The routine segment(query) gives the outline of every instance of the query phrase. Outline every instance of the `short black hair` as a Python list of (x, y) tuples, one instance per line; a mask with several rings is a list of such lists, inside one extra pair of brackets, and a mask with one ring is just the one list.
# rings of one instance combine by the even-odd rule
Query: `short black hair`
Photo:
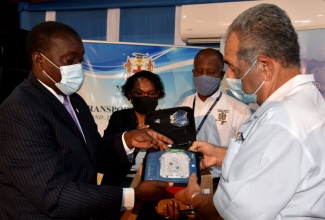
[(158, 98), (160, 99), (166, 96), (165, 95), (164, 85), (160, 77), (156, 74), (150, 71), (143, 70), (134, 74), (128, 78), (127, 79), (125, 83), (122, 87), (122, 91), (124, 96), (129, 100), (130, 99), (128, 95), (133, 90), (134, 84), (139, 78), (145, 78), (149, 80), (154, 86), (157, 91), (159, 91), (159, 95)]
[(59, 33), (65, 33), (76, 37), (80, 39), (81, 41), (81, 39), (78, 33), (71, 27), (67, 25), (60, 22), (52, 21), (46, 21), (38, 24), (33, 27), (28, 34), (26, 42), (26, 51), (29, 61), (32, 65), (32, 54), (35, 52), (39, 52), (44, 53), (48, 51), (53, 45), (52, 37)]
[(222, 53), (218, 50), (211, 48), (206, 48), (201, 50), (196, 54), (196, 55), (194, 59), (194, 60), (198, 58), (198, 56), (200, 56), (202, 54), (206, 54), (206, 53), (217, 56), (219, 58), (222, 65), (222, 70), (224, 66), (223, 56)]

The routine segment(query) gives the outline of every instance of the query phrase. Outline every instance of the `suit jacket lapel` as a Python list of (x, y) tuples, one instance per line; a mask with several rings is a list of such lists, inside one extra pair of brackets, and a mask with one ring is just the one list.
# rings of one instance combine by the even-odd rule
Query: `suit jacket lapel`
[[(90, 135), (92, 133), (89, 131), (89, 127), (87, 121), (85, 121), (85, 118), (82, 106), (80, 106), (81, 102), (80, 104), (77, 99), (76, 100), (73, 94), (71, 97), (70, 95), (70, 100), (73, 108), (77, 117), (82, 130), (85, 138), (84, 141), (86, 141), (86, 146), (89, 153), (91, 154), (93, 153), (92, 151), (93, 147), (91, 146), (92, 140), (91, 142), (92, 138)], [(80, 134), (80, 131), (79, 132)]]
[[(89, 153), (90, 153), (87, 148), (84, 138), (82, 134), (67, 110), (61, 102), (47, 89), (39, 82), (33, 74), (30, 74), (28, 77), (29, 81), (34, 85), (39, 92), (39, 93), (43, 98), (45, 102), (49, 103), (50, 107), (54, 109), (57, 114), (57, 116), (62, 118), (61, 122), (65, 123), (66, 127), (72, 131), (77, 137), (81, 139), (84, 144), (85, 150)], [(80, 123), (80, 118), (78, 118), (78, 119)], [(84, 131), (84, 133), (88, 133), (86, 132)]]

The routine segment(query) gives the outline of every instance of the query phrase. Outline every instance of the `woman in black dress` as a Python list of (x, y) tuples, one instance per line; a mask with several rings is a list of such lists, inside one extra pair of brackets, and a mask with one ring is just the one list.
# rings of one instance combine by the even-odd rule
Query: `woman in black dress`
[[(145, 123), (145, 115), (149, 112), (155, 110), (158, 104), (158, 100), (165, 96), (164, 86), (159, 76), (149, 71), (142, 71), (138, 72), (128, 78), (122, 88), (123, 95), (133, 104), (133, 108), (120, 110), (113, 113), (109, 119), (109, 123), (104, 133), (103, 137), (105, 137), (135, 129), (149, 128)], [(127, 179), (126, 176), (129, 172), (131, 168), (131, 165), (127, 164), (125, 165), (117, 166), (116, 169), (110, 169), (110, 173), (105, 173), (102, 180), (101, 184), (110, 185), (127, 186), (131, 183), (132, 179)], [(135, 152), (133, 156), (133, 164), (135, 160), (137, 152)], [(109, 178), (113, 176), (116, 178)]]

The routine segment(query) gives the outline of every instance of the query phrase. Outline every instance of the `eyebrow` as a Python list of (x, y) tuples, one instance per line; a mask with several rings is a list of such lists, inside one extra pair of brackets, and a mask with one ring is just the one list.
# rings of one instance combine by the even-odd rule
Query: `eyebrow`
[(229, 62), (230, 61), (224, 60), (223, 59), (224, 64), (231, 65)]
[(239, 68), (236, 66), (230, 63), (229, 61), (225, 60), (224, 59), (224, 63), (229, 67), (227, 68), (233, 68), (238, 70)]
[(226, 60), (224, 60), (225, 66), (226, 64), (228, 68), (232, 68), (230, 67), (236, 68), (236, 67)]

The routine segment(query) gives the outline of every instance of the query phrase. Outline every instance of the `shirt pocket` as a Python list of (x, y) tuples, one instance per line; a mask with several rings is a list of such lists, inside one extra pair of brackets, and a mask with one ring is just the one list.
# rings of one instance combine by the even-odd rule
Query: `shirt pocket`
[(222, 179), (226, 182), (228, 182), (229, 175), (229, 171), (231, 166), (233, 162), (237, 156), (241, 146), (241, 141), (236, 141), (236, 139), (232, 138), (228, 147), (227, 153), (223, 161), (222, 168)]

